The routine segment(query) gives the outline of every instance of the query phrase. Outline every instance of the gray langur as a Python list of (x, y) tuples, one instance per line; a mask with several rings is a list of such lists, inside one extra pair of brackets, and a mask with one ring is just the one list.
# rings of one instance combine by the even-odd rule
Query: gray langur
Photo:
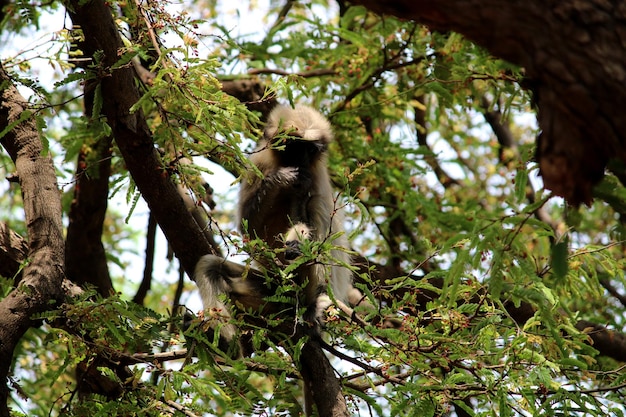
[[(331, 251), (332, 266), (328, 267), (318, 263), (301, 269), (300, 273), (308, 282), (305, 291), (305, 300), (308, 306), (315, 302), (318, 295), (325, 293), (329, 281), (334, 296), (345, 303), (349, 301), (352, 285), (352, 272), (347, 267), (351, 261), (348, 252), (348, 240), (344, 232), (342, 211), (336, 206), (327, 166), (327, 149), (334, 136), (330, 124), (320, 112), (308, 106), (297, 106), (293, 109), (286, 106), (278, 106), (270, 113), (263, 137), (250, 159), (263, 174), (263, 179), (256, 176), (242, 182), (239, 204), (240, 231), (247, 222), (247, 231), (252, 238), (258, 237), (275, 249), (287, 246), (295, 251), (288, 250), (285, 255), (287, 260), (297, 254), (297, 242), (306, 239), (321, 241), (333, 235), (338, 235), (332, 243), (338, 248)], [(326, 301), (321, 307), (322, 312), (329, 305)], [(316, 318), (320, 317), (321, 311), (317, 311)]]
[[(239, 229), (253, 238), (260, 238), (272, 248), (281, 249), (279, 259), (284, 262), (289, 262), (299, 254), (299, 245), (303, 240), (322, 241), (334, 237), (329, 266), (314, 261), (300, 266), (297, 271), (298, 279), (307, 283), (304, 290), (304, 300), (315, 320), (321, 324), (324, 311), (331, 303), (326, 290), (329, 283), (334, 297), (343, 302), (358, 303), (362, 294), (352, 286), (352, 273), (348, 266), (351, 260), (347, 252), (348, 242), (343, 230), (341, 210), (336, 207), (327, 167), (327, 148), (333, 137), (331, 125), (322, 114), (308, 106), (278, 106), (269, 115), (264, 134), (250, 160), (262, 172), (263, 178), (252, 172), (242, 180), (239, 199)], [(201, 258), (196, 268), (195, 276), (205, 308), (215, 308), (227, 315), (227, 309), (218, 299), (219, 293), (254, 294), (258, 290), (250, 280), (243, 279), (244, 267), (211, 255), (207, 255)], [(220, 335), (228, 340), (233, 337), (235, 328), (223, 326)]]

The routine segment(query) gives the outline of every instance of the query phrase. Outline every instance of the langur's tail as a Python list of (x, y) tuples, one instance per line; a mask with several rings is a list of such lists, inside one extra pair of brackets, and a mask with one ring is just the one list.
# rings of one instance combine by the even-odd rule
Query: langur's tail
[(228, 308), (220, 299), (220, 294), (229, 294), (231, 291), (231, 286), (229, 282), (227, 261), (220, 257), (213, 255), (204, 255), (198, 262), (195, 269), (194, 278), (199, 289), (204, 308), (206, 310), (210, 310), (209, 314), (213, 317), (218, 317), (219, 321), (224, 322), (220, 327), (220, 337), (230, 343), (236, 336), (236, 329), (234, 325), (225, 322), (230, 320), (230, 313)]

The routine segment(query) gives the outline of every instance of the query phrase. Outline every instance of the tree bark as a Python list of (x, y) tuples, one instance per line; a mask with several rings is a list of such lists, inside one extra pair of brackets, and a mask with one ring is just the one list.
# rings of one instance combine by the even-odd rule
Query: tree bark
[(28, 256), (31, 262), (25, 267), (19, 286), (0, 302), (0, 417), (9, 416), (7, 401), (9, 396), (7, 382), (15, 346), (26, 331), (33, 324), (32, 315), (49, 309), (51, 301), (60, 301), (63, 295), (62, 284), (64, 276), (64, 243), (61, 216), (61, 201), (55, 171), (51, 158), (44, 152), (34, 118), (28, 112), (27, 103), (14, 86), (5, 70), (0, 65), (0, 85), (4, 86), (0, 94), (0, 130), (11, 127), (0, 141), (14, 162), (23, 198), (25, 218), (28, 234)]
[[(66, 275), (71, 281), (83, 286), (88, 283), (94, 285), (102, 296), (107, 297), (114, 291), (107, 264), (105, 249), (102, 240), (102, 233), (108, 204), (109, 178), (111, 173), (112, 137), (101, 138), (91, 146), (84, 145), (79, 153), (76, 170), (74, 194), (69, 214), (69, 221), (67, 233), (65, 258), (66, 266)], [(91, 81), (85, 84), (85, 116), (91, 119), (94, 102), (94, 95), (95, 83)]]
[[(109, 185), (109, 177), (111, 169), (111, 138), (103, 138), (94, 144), (91, 151), (81, 150), (78, 157), (74, 195), (69, 214), (65, 257), (67, 277), (78, 285), (93, 284), (102, 296), (107, 297), (114, 291), (108, 269), (105, 249), (102, 240), (102, 233), (107, 209)], [(97, 167), (86, 167), (89, 153), (98, 155), (90, 160), (96, 160)]]
[(538, 140), (536, 157), (546, 186), (572, 203), (590, 202), (592, 186), (602, 178), (608, 159), (615, 158), (626, 163), (626, 150), (624, 146), (626, 119), (623, 115), (626, 99), (623, 86), (626, 81), (626, 2), (615, 0), (393, 0), (383, 2), (372, 0), (355, 0), (352, 4), (361, 4), (374, 11), (417, 21), (437, 30), (452, 30), (485, 47), (493, 54), (525, 68), (528, 87), (532, 90), (538, 109), (538, 121), (542, 132)]
[(28, 245), (25, 239), (10, 229), (7, 223), (0, 222), (0, 276), (9, 278), (14, 276), (18, 273), (21, 263), (26, 259), (28, 251)]
[[(325, 355), (318, 341), (311, 339), (304, 344), (302, 350), (300, 360), (301, 367), (300, 371), (303, 378), (305, 393), (305, 397), (309, 397), (317, 407), (317, 412), (320, 417), (346, 417), (350, 416), (344, 396), (340, 384), (328, 359)], [(306, 408), (310, 408), (312, 404), (305, 404)]]

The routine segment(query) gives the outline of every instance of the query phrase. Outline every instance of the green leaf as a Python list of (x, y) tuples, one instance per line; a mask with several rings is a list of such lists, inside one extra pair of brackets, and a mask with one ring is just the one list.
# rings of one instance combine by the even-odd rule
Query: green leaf
[(526, 191), (528, 183), (528, 172), (524, 169), (518, 169), (516, 173), (515, 182), (515, 194), (517, 201), (522, 202), (526, 201)]
[(562, 279), (566, 277), (568, 270), (568, 249), (569, 247), (567, 238), (564, 240), (554, 244), (551, 249), (551, 267), (554, 274), (557, 279)]

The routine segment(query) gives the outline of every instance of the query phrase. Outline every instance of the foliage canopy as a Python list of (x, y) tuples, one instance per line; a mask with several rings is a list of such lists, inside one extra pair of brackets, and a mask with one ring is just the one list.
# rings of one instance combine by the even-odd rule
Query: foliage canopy
[[(249, 331), (256, 352), (247, 359), (230, 360), (205, 331), (209, 313), (184, 321), (179, 308), (181, 293), (194, 291), (193, 285), (174, 279), (177, 262), (168, 257), (168, 270), (146, 268), (152, 289), (139, 299), (135, 293), (140, 279), (136, 260), (145, 257), (132, 247), (143, 246), (145, 218), (139, 205), (141, 194), (113, 134), (116, 121), (102, 110), (109, 94), (102, 80), (134, 65), (148, 77), (134, 81), (141, 95), (131, 112), (144, 115), (163, 169), (153, 175), (168, 177), (189, 191), (196, 206), (209, 201), (207, 228), (224, 255), (267, 252), (261, 243), (237, 234), (232, 191), (243, 172), (252, 169), (246, 158), (260, 132), (267, 102), (307, 103), (323, 110), (333, 125), (336, 137), (328, 163), (355, 255), (355, 284), (381, 308), (376, 313), (356, 309), (362, 320), (353, 320), (337, 309), (330, 312), (324, 338), (352, 414), (393, 416), (623, 415), (625, 343), (620, 333), (626, 311), (622, 214), (626, 212), (626, 190), (610, 175), (595, 189), (596, 201), (591, 207), (573, 208), (544, 190), (532, 159), (536, 134), (530, 97), (522, 88), (523, 70), (494, 57), (456, 33), (434, 31), (413, 22), (375, 15), (363, 8), (323, 2), (248, 3), (233, 11), (223, 2), (153, 3), (108, 1), (124, 44), (111, 66), (102, 52), (85, 53), (86, 33), (71, 24), (83, 5), (79, 2), (32, 4), (19, 2), (5, 7), (0, 44), (1, 65), (29, 99), (27, 118), (35, 117), (45, 152), (52, 154), (63, 197), (64, 218), (69, 225), (80, 213), (81, 178), (105, 183), (105, 198), (95, 210), (106, 211), (99, 255), (108, 262), (114, 296), (85, 269), (69, 279), (88, 286), (86, 291), (35, 316), (40, 324), (24, 335), (13, 357), (11, 406), (15, 415), (296, 415), (302, 412), (298, 365), (303, 339), (275, 344), (263, 328), (239, 317), (238, 326)], [(17, 182), (5, 181), (0, 198), (0, 221), (25, 237), (24, 206)], [(36, 55), (7, 46), (24, 36), (40, 40)], [(0, 169), (6, 177), (16, 170), (9, 153), (0, 153)], [(67, 235), (67, 249), (86, 238), (85, 231)], [(382, 317), (400, 317), (400, 328), (383, 328)], [(17, 285), (11, 275), (1, 281), (5, 297)], [(16, 126), (0, 126), (1, 137)], [(273, 301), (290, 301), (286, 291)], [(148, 250), (144, 260), (148, 267), (153, 262)], [(68, 249), (66, 263), (78, 254)], [(257, 97), (243, 95), (260, 87)], [(111, 172), (99, 170), (106, 159)], [(267, 321), (294, 318), (266, 317)]]

